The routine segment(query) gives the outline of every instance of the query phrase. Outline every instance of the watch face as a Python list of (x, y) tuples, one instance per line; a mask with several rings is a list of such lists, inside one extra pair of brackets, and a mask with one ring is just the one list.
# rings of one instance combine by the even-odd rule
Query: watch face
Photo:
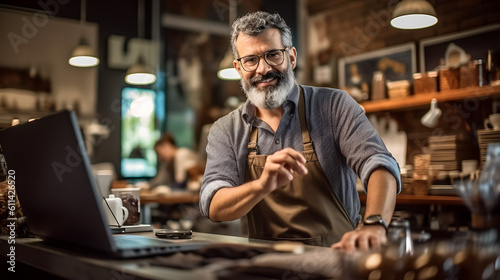
[(372, 215), (374, 216), (370, 216), (366, 218), (366, 223), (370, 223), (371, 224), (376, 223), (380, 223), (382, 219), (381, 216), (377, 215)]
[(386, 230), (387, 228), (387, 226), (385, 222), (381, 216), (379, 215), (373, 215), (368, 217), (367, 217), (364, 222), (365, 225), (382, 225)]

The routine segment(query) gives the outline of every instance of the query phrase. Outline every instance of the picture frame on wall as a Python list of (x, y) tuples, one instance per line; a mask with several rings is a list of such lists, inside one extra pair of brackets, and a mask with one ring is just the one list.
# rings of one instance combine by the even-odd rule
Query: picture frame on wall
[(404, 80), (411, 81), (413, 73), (417, 71), (416, 52), (416, 44), (412, 42), (368, 52), (339, 59), (338, 69), (339, 71), (339, 87), (347, 92), (358, 102), (368, 100), (370, 96), (370, 90), (373, 77), (375, 72), (382, 73), (386, 82), (393, 81), (400, 81)]
[(434, 70), (438, 70), (440, 66), (451, 67), (458, 67), (462, 64), (475, 60), (482, 59), (485, 63), (487, 58), (487, 53), (489, 49), (500, 51), (500, 24), (495, 24), (482, 27), (454, 33), (430, 38), (419, 41), (419, 63), (421, 72), (425, 72)]

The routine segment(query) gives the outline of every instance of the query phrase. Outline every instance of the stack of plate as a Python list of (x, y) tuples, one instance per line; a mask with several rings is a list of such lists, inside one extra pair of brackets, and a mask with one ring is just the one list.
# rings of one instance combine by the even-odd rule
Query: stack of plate
[(477, 131), (478, 137), (478, 142), (480, 153), (481, 168), (483, 167), (486, 160), (486, 156), (487, 148), (490, 143), (500, 143), (500, 130), (485, 129), (481, 129)]
[(461, 164), (462, 160), (473, 159), (477, 159), (477, 148), (473, 143), (471, 134), (466, 133), (461, 134), (438, 136), (433, 136), (429, 137), (429, 147), (431, 151), (431, 165), (441, 165), (444, 171), (450, 171), (461, 170)]

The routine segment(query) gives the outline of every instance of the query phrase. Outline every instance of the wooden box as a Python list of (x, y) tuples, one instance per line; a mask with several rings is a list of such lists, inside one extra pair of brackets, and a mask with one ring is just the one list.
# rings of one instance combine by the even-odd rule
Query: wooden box
[(456, 89), (460, 88), (460, 70), (461, 69), (457, 68), (444, 67), (439, 70), (439, 85), (440, 91), (444, 91), (452, 89)]
[(430, 71), (426, 73), (414, 73), (413, 75), (414, 83), (413, 81), (414, 87), (414, 94), (430, 93), (437, 92), (438, 90), (438, 72), (436, 71)]
[(481, 60), (475, 60), (461, 66), (460, 69), (460, 88), (471, 87), (483, 86), (485, 83), (485, 66)]
[(430, 183), (427, 177), (426, 176), (419, 179), (414, 179), (413, 183), (412, 184), (412, 193), (416, 195), (428, 195), (429, 193), (430, 187)]
[(402, 81), (387, 82), (387, 84), (388, 94), (389, 98), (397, 98), (406, 96), (410, 95), (410, 91), (411, 85), (409, 81), (407, 80), (400, 80)]

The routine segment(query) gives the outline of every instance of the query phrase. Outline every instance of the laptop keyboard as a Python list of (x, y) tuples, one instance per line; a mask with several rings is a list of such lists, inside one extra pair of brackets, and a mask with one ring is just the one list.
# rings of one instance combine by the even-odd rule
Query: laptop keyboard
[(155, 246), (167, 246), (172, 243), (170, 242), (142, 236), (132, 235), (121, 235), (119, 236), (115, 236), (113, 237), (117, 246), (121, 249), (128, 249), (141, 248)]

